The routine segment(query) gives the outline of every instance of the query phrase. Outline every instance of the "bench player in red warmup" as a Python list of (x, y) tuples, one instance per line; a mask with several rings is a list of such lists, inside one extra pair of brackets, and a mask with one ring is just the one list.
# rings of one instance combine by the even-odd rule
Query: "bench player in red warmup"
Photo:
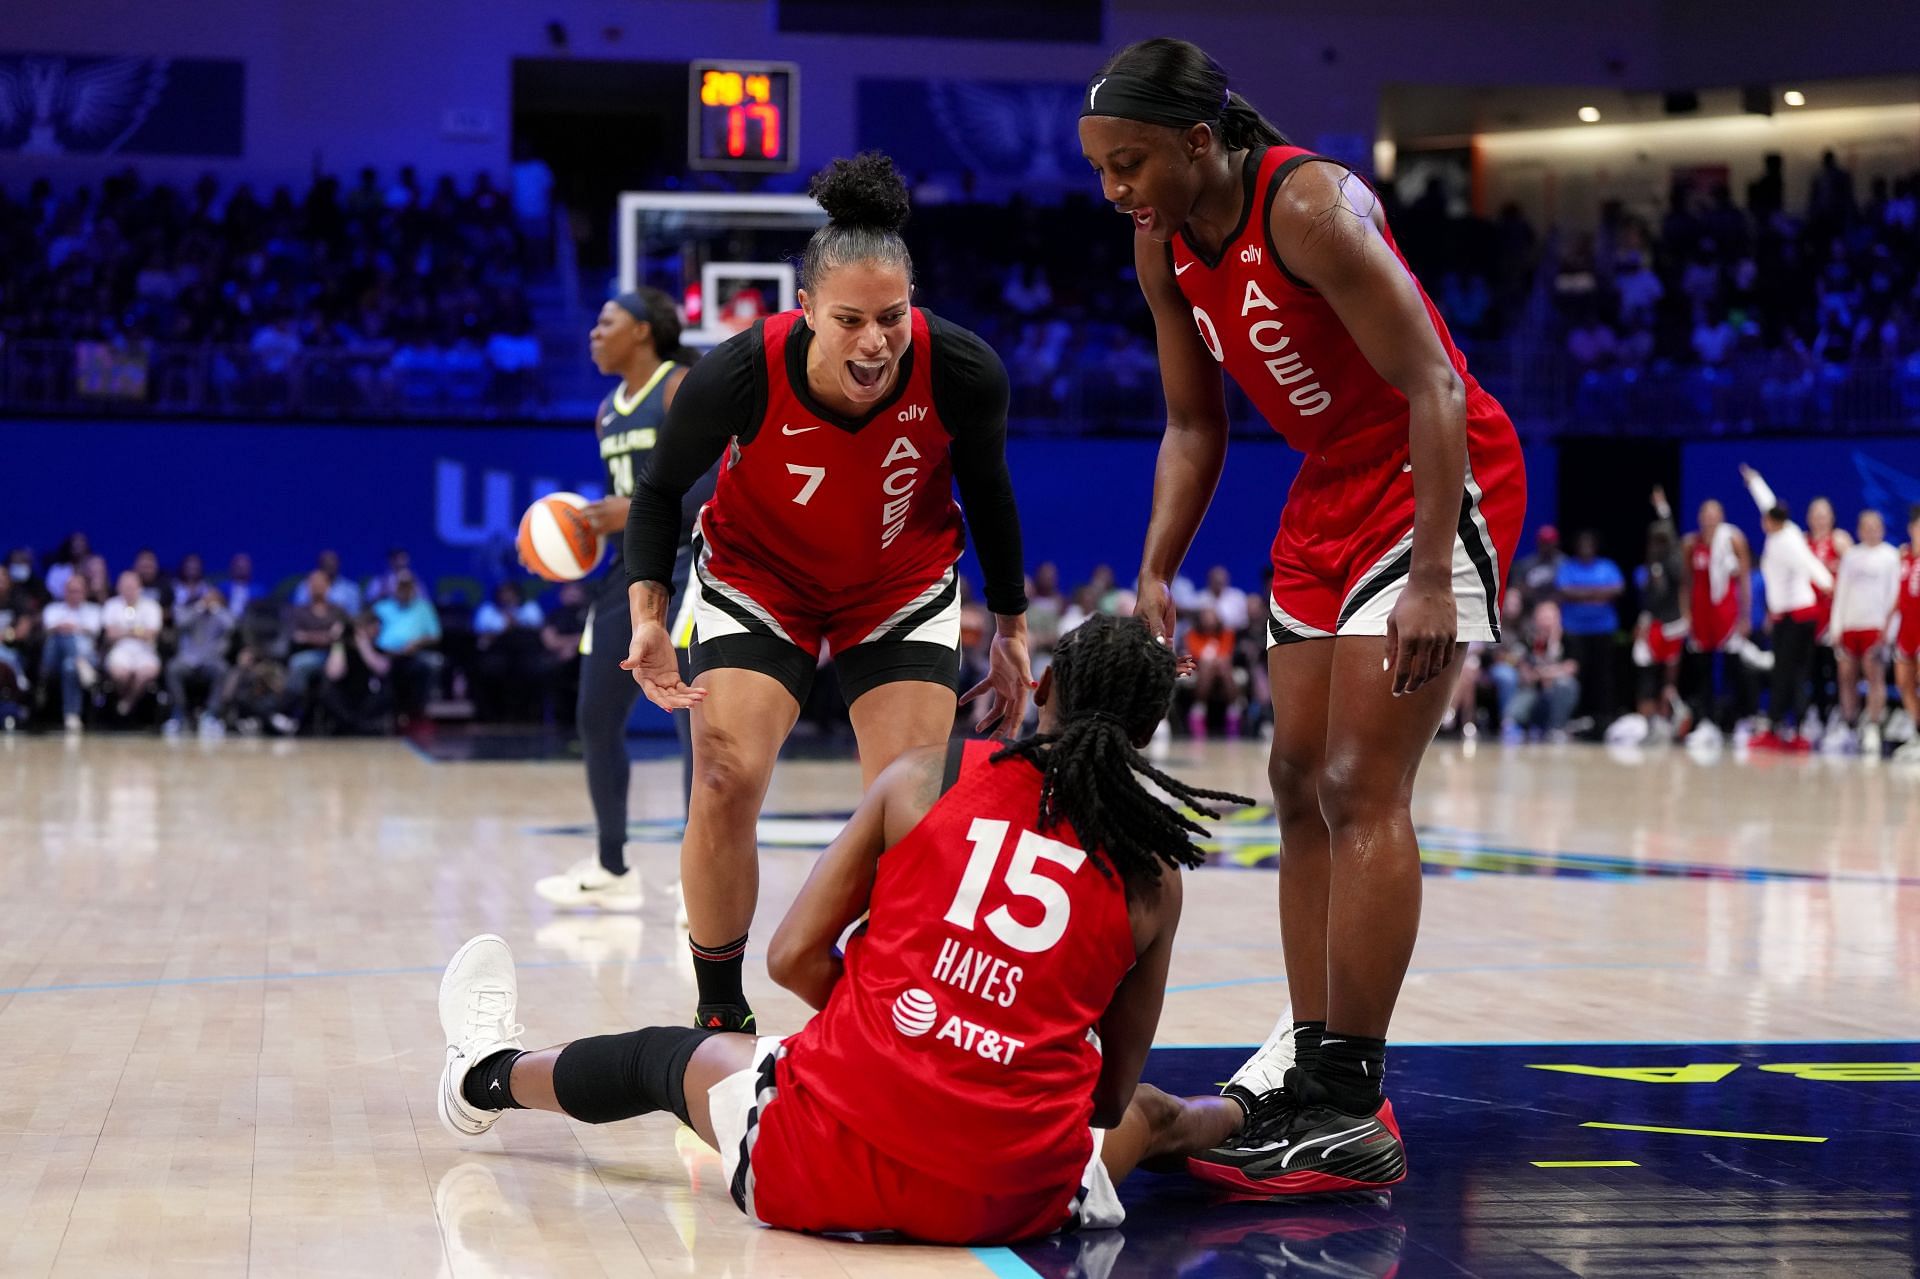
[[(1038, 692), (1042, 731), (1009, 747), (979, 740), (907, 751), (873, 783), (844, 831), (824, 854), (771, 941), (770, 974), (821, 1012), (784, 1041), (695, 1028), (657, 1027), (522, 1052), (511, 951), (498, 936), (475, 937), (454, 956), (441, 985), (440, 1013), (448, 1049), (437, 1105), (455, 1135), (481, 1135), (509, 1108), (540, 1108), (601, 1124), (666, 1109), (720, 1151), (733, 1200), (759, 1224), (815, 1232), (891, 1231), (937, 1243), (1011, 1242), (1073, 1225), (1116, 1225), (1122, 1215), (1112, 1186), (1146, 1159), (1178, 1159), (1227, 1141), (1247, 1120), (1243, 1105), (1225, 1096), (1178, 1100), (1138, 1081), (1157, 1024), (1182, 897), (1179, 868), (1199, 864), (1198, 824), (1141, 785), (1143, 775), (1184, 806), (1251, 800), (1189, 787), (1155, 770), (1137, 751), (1169, 711), (1177, 660), (1138, 620), (1095, 616), (1064, 638)], [(836, 941), (863, 916), (841, 953)]]
[(1279, 892), (1282, 941), (1293, 1011), (1228, 1086), (1250, 1095), (1278, 1091), (1296, 1104), (1248, 1133), (1242, 1149), (1213, 1152), (1191, 1164), (1198, 1176), (1232, 1186), (1296, 1193), (1387, 1185), (1406, 1175), (1396, 1122), (1381, 1090), (1387, 1029), (1416, 938), (1422, 875), (1409, 804), (1417, 768), (1453, 697), (1459, 644), (1500, 640), (1499, 592), (1513, 558), (1525, 506), (1526, 477), (1517, 435), (1503, 408), (1475, 382), (1441, 318), (1402, 259), (1373, 190), (1345, 165), (1293, 145), (1230, 88), (1219, 64), (1188, 42), (1157, 38), (1121, 50), (1087, 85), (1079, 137), (1110, 201), (1133, 221), (1136, 273), (1154, 319), (1168, 415), (1139, 578), (1137, 612), (1161, 637), (1173, 636), (1172, 582), (1219, 482), (1228, 442), (1223, 369), (1304, 459), (1281, 512), (1272, 557), (1268, 661), (1276, 720), (1269, 770), (1284, 843)]

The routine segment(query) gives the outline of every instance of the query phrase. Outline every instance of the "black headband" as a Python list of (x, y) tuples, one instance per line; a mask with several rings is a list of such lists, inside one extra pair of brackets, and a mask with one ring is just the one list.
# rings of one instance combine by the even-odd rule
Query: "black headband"
[(1220, 119), (1230, 98), (1230, 92), (1224, 92), (1220, 102), (1202, 101), (1189, 94), (1171, 93), (1152, 80), (1139, 76), (1117, 73), (1097, 77), (1088, 84), (1080, 116), (1108, 116), (1173, 127), (1187, 127), (1197, 123), (1215, 123)]
[(636, 322), (651, 323), (651, 316), (643, 296), (638, 291), (626, 291), (616, 296), (612, 301), (632, 316)]

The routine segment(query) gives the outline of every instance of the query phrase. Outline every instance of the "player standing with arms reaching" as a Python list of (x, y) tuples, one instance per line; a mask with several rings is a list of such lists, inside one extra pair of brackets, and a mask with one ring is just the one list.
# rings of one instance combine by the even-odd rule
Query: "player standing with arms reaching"
[[(778, 751), (803, 707), (823, 648), (832, 653), (849, 707), (867, 785), (907, 749), (946, 741), (956, 713), (960, 604), (956, 562), (971, 530), (997, 629), (988, 677), (965, 697), (994, 693), (987, 724), (1018, 728), (1031, 690), (1019, 521), (1005, 455), (1008, 379), (998, 357), (975, 334), (912, 306), (912, 263), (898, 231), (908, 215), (907, 190), (885, 155), (870, 153), (830, 165), (809, 188), (832, 219), (810, 239), (801, 265), (800, 309), (769, 318), (715, 348), (687, 377), (636, 489), (625, 532), (633, 635), (625, 665), (650, 699), (668, 709), (692, 708), (694, 784), (680, 863), (698, 991), (697, 1025), (730, 1031), (752, 1028), (740, 973), (758, 890), (756, 824)], [(682, 497), (717, 459), (722, 462), (714, 497), (696, 517), (693, 541), (697, 584), (691, 686), (680, 676), (667, 626), (673, 550), (684, 529)]]
[[(1268, 657), (1276, 719), (1270, 771), (1282, 832), (1280, 926), (1296, 1022), (1281, 1026), (1229, 1086), (1244, 1101), (1281, 1083), (1291, 1104), (1248, 1130), (1245, 1149), (1214, 1151), (1191, 1162), (1196, 1174), (1229, 1185), (1293, 1191), (1390, 1185), (1406, 1172), (1396, 1121), (1380, 1090), (1388, 1025), (1416, 937), (1422, 883), (1409, 803), (1417, 767), (1452, 697), (1460, 642), (1499, 640), (1499, 586), (1510, 567), (1525, 508), (1525, 475), (1515, 430), (1496, 401), (1476, 384), (1437, 313), (1400, 256), (1372, 189), (1345, 166), (1293, 146), (1229, 87), (1222, 68), (1191, 43), (1158, 38), (1121, 50), (1088, 85), (1078, 129), (1107, 199), (1135, 223), (1135, 268), (1155, 321), (1168, 417), (1140, 574), (1138, 613), (1165, 639), (1175, 631), (1170, 588), (1224, 467), (1228, 431), (1222, 368), (1305, 459), (1286, 501), (1274, 545)], [(1321, 1151), (1312, 1177), (1299, 1177), (1299, 1151)]]
[[(664, 1026), (523, 1052), (511, 952), (498, 936), (475, 937), (454, 956), (441, 983), (440, 1011), (448, 1052), (437, 1103), (443, 1123), (459, 1137), (484, 1134), (506, 1109), (539, 1108), (600, 1124), (667, 1109), (720, 1152), (733, 1201), (759, 1223), (809, 1232), (894, 1230), (935, 1243), (1008, 1243), (1074, 1225), (1115, 1226), (1122, 1216), (1112, 1186), (1145, 1159), (1182, 1156), (1225, 1140), (1244, 1124), (1242, 1108), (1219, 1096), (1180, 1101), (1138, 1081), (1160, 1014), (1181, 897), (1179, 869), (1200, 863), (1195, 820), (1141, 785), (1145, 777), (1188, 810), (1241, 797), (1192, 789), (1157, 771), (1137, 753), (1169, 711), (1177, 662), (1137, 620), (1096, 616), (1063, 639), (1039, 690), (1041, 733), (1005, 749), (979, 741), (909, 749), (879, 777), (813, 872), (772, 940), (773, 976), (821, 1012), (786, 1040)], [(836, 943), (863, 916), (842, 954)]]
[[(582, 859), (563, 873), (536, 881), (536, 893), (558, 906), (637, 911), (643, 900), (639, 874), (625, 859), (631, 765), (627, 751), (626, 724), (638, 690), (621, 668), (632, 638), (627, 598), (628, 573), (617, 548), (592, 602), (581, 641), (582, 666), (576, 716), (598, 837), (597, 856)], [(636, 476), (655, 447), (668, 410), (695, 357), (680, 344), (681, 322), (671, 298), (657, 289), (645, 288), (621, 294), (603, 305), (589, 336), (590, 356), (600, 373), (622, 378), (596, 411), (595, 431), (607, 478), (606, 496), (586, 508), (586, 518), (596, 533), (618, 535), (625, 527)], [(684, 794), (691, 782), (691, 730), (685, 710), (672, 715), (681, 744)], [(676, 589), (685, 590), (691, 558), (683, 538), (672, 571)], [(713, 489), (710, 475), (689, 490), (689, 515)]]

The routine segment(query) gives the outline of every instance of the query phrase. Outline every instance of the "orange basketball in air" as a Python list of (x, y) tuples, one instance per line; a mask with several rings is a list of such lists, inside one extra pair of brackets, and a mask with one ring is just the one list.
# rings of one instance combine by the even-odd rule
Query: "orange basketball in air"
[(577, 493), (555, 492), (538, 499), (525, 512), (518, 528), (517, 545), (520, 560), (527, 568), (548, 581), (575, 581), (591, 573), (605, 552), (606, 539), (592, 531), (583, 513), (588, 501)]

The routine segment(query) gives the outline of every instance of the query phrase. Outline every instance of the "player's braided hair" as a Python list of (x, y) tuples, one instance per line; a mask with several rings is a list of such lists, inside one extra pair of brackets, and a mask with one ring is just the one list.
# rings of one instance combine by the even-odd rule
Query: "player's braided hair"
[(1171, 703), (1176, 676), (1176, 656), (1140, 620), (1096, 614), (1060, 640), (1052, 662), (1053, 692), (1060, 716), (1058, 733), (1034, 735), (1014, 743), (992, 757), (995, 763), (1015, 756), (1029, 760), (1044, 773), (1039, 820), (1041, 831), (1067, 822), (1104, 874), (1117, 870), (1126, 881), (1157, 883), (1163, 864), (1177, 868), (1198, 866), (1205, 857), (1190, 837), (1207, 833), (1192, 816), (1148, 791), (1139, 780), (1142, 775), (1184, 806), (1214, 818), (1220, 815), (1201, 801), (1248, 805), (1255, 801), (1236, 794), (1192, 788), (1153, 767), (1133, 745), (1152, 735)]
[(812, 177), (807, 192), (829, 214), (830, 222), (813, 234), (803, 254), (800, 285), (812, 293), (825, 273), (844, 264), (874, 260), (901, 267), (912, 281), (912, 261), (900, 232), (910, 213), (908, 190), (889, 157), (878, 151), (867, 151), (851, 159), (839, 158)]
[(1208, 104), (1207, 114), (1196, 109), (1194, 123), (1209, 123), (1229, 150), (1246, 150), (1257, 146), (1289, 145), (1288, 138), (1241, 95), (1230, 91), (1226, 72), (1209, 54), (1190, 42), (1169, 37), (1156, 37), (1126, 46), (1111, 57), (1098, 74), (1125, 74), (1153, 81), (1169, 93), (1192, 98), (1195, 102)]

